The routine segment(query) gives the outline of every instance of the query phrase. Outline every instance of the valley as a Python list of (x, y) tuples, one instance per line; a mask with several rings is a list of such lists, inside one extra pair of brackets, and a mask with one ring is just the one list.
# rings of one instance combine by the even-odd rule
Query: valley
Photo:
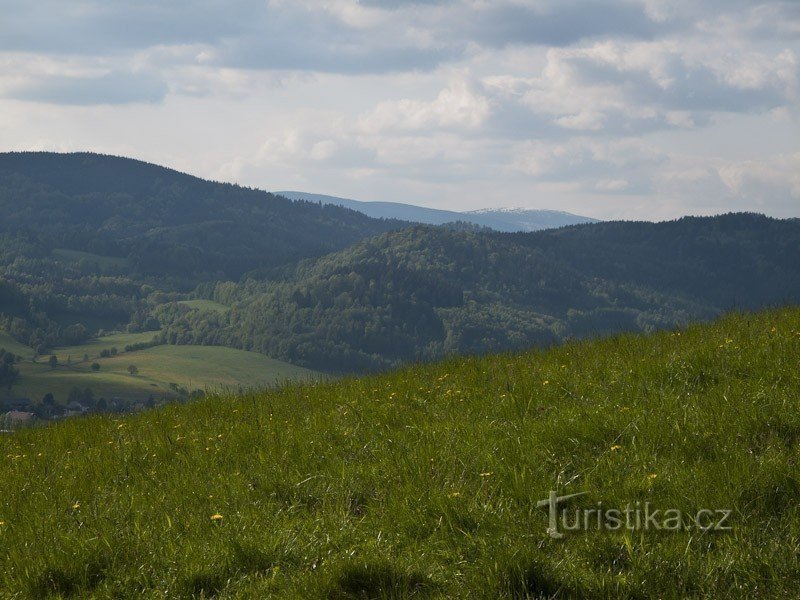
[[(0, 347), (19, 356), (21, 360), (15, 364), (19, 372), (19, 381), (10, 389), (0, 390), (0, 406), (14, 402), (15, 410), (36, 413), (40, 419), (58, 418), (68, 413), (73, 415), (95, 412), (136, 410), (211, 392), (236, 392), (249, 389), (260, 389), (293, 383), (314, 381), (324, 378), (322, 374), (267, 357), (261, 354), (223, 347), (158, 345), (134, 350), (129, 348), (138, 344), (149, 345), (158, 332), (147, 332), (136, 334), (114, 334), (92, 339), (81, 345), (53, 348), (51, 355), (38, 357), (33, 363), (34, 351), (16, 342), (0, 330)], [(43, 400), (48, 394), (52, 395), (54, 409), (47, 407)], [(49, 362), (51, 356), (56, 356), (57, 363), (54, 367)], [(67, 407), (72, 401), (80, 406)]]

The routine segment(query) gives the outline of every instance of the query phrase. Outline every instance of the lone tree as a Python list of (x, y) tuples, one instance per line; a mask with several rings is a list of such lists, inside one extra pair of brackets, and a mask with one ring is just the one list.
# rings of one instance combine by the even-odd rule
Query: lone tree
[(53, 355), (52, 354), (49, 358), (48, 363), (51, 369), (55, 369), (56, 368), (58, 364), (58, 360), (57, 356)]
[(5, 386), (10, 391), (12, 386), (16, 383), (19, 378), (19, 370), (14, 367), (14, 364), (17, 358), (13, 353), (7, 353), (4, 349), (0, 349), (0, 386)]
[(127, 369), (130, 375), (134, 375), (138, 374), (138, 368), (134, 365), (129, 365)]
[(100, 364), (96, 362), (94, 362), (91, 366), (91, 370), (95, 372), (99, 371), (101, 367), (100, 368)]

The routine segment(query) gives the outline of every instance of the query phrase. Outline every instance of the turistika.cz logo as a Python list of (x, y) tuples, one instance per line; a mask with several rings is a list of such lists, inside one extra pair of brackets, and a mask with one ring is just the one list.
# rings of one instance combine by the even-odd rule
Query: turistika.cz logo
[(679, 509), (654, 509), (650, 502), (627, 504), (624, 509), (614, 508), (605, 508), (601, 501), (593, 508), (577, 507), (569, 511), (565, 506), (569, 501), (584, 496), (586, 492), (558, 496), (556, 491), (550, 491), (548, 499), (537, 502), (537, 507), (548, 508), (549, 520), (547, 532), (552, 538), (559, 539), (564, 537), (563, 531), (584, 531), (591, 530), (615, 532), (623, 530), (636, 531), (680, 531), (695, 530), (703, 532), (712, 531), (731, 531), (729, 521), (732, 511), (728, 509), (701, 509), (692, 515)]

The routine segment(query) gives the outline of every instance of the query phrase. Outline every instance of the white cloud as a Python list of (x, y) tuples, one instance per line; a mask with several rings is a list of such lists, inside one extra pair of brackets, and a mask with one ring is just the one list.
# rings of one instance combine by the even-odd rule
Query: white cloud
[(389, 130), (410, 131), (429, 129), (456, 128), (462, 127), (475, 128), (483, 124), (491, 112), (490, 101), (464, 78), (458, 78), (440, 92), (434, 100), (430, 101), (411, 99), (405, 99), (382, 102), (360, 120), (361, 129), (366, 133), (373, 134)]
[(607, 116), (603, 113), (598, 111), (588, 110), (582, 110), (575, 114), (556, 117), (555, 122), (560, 126), (569, 129), (588, 131), (595, 131), (603, 129)]
[(721, 181), (733, 194), (743, 199), (752, 198), (762, 201), (771, 196), (781, 194), (785, 196), (786, 201), (793, 201), (796, 207), (800, 206), (800, 152), (792, 155), (781, 155), (770, 157), (769, 161), (759, 160), (750, 160), (723, 164), (716, 168)]
[(315, 160), (324, 160), (334, 156), (338, 148), (337, 141), (328, 139), (316, 142), (312, 146), (310, 152), (310, 157)]
[(626, 179), (615, 179), (613, 180), (600, 180), (595, 185), (595, 189), (601, 192), (622, 192), (629, 188), (630, 184)]

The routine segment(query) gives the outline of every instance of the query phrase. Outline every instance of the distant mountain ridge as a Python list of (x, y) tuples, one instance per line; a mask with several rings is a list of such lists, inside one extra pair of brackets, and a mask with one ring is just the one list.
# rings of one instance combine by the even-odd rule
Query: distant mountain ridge
[(273, 193), (294, 200), (302, 200), (342, 206), (374, 218), (396, 219), (431, 225), (441, 225), (461, 221), (503, 232), (529, 232), (578, 224), (600, 222), (596, 219), (555, 210), (517, 208), (485, 209), (463, 212), (431, 208), (394, 202), (361, 201), (326, 195), (295, 191), (279, 191)]
[(37, 240), (42, 252), (60, 248), (128, 258), (137, 273), (149, 275), (172, 275), (196, 280), (228, 278), (236, 279), (249, 270), (272, 267), (339, 250), (368, 237), (410, 224), (397, 221), (381, 221), (336, 206), (292, 201), (260, 190), (200, 179), (171, 169), (133, 159), (89, 153), (10, 152), (0, 154), (0, 235), (25, 235)]

